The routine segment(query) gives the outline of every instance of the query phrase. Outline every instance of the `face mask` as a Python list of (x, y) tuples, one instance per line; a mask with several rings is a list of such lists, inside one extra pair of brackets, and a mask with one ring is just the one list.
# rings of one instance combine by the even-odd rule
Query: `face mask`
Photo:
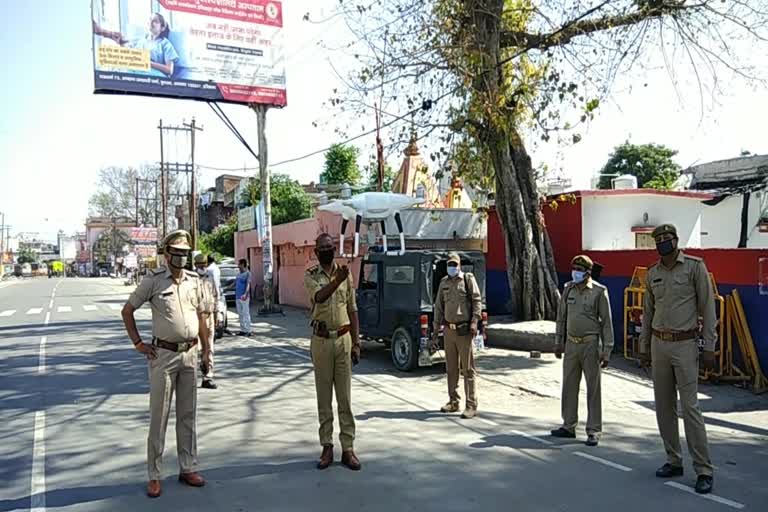
[(333, 263), (335, 250), (331, 249), (317, 251), (317, 256), (320, 263), (324, 265), (329, 265)]
[(458, 267), (450, 266), (447, 268), (448, 275), (451, 277), (455, 277), (457, 276), (459, 272), (459, 268)]
[(196, 270), (199, 275), (201, 276), (205, 275), (206, 271), (204, 268), (197, 268)]
[(586, 278), (586, 272), (582, 271), (572, 270), (572, 278), (575, 283), (579, 283), (583, 282)]
[(187, 256), (171, 255), (169, 262), (172, 267), (177, 269), (181, 269), (186, 267), (187, 263)]
[(656, 244), (657, 250), (660, 255), (665, 256), (671, 254), (675, 249), (673, 245), (673, 239), (669, 239)]

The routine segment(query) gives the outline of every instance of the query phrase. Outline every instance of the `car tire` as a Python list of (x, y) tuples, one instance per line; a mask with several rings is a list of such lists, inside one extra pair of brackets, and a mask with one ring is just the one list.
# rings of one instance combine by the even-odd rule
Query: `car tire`
[(410, 333), (403, 327), (399, 327), (393, 333), (391, 340), (391, 344), (390, 351), (392, 360), (395, 367), (399, 370), (405, 372), (409, 372), (416, 368), (418, 361), (418, 345), (413, 339)]

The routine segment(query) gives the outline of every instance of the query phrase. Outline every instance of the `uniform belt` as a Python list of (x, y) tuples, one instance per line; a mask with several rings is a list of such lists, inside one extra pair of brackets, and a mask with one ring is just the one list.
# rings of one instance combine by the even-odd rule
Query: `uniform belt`
[(457, 330), (462, 327), (470, 323), (471, 322), (463, 322), (459, 323), (446, 323), (445, 325), (451, 330)]
[(154, 338), (153, 340), (153, 344), (158, 347), (175, 352), (185, 352), (189, 350), (194, 347), (197, 343), (197, 339), (190, 340), (186, 342), (176, 343)]
[(660, 331), (653, 328), (652, 334), (657, 338), (663, 341), (672, 342), (682, 341), (694, 339), (698, 336), (698, 330), (680, 331)]
[(314, 331), (314, 335), (320, 337), (328, 339), (335, 339), (340, 337), (350, 332), (351, 327), (349, 324), (342, 326), (335, 330), (328, 330), (322, 333), (315, 327)]
[(581, 344), (586, 343), (597, 337), (599, 335), (593, 334), (587, 334), (589, 335), (581, 336), (576, 336), (568, 335), (568, 341), (569, 341), (576, 344)]

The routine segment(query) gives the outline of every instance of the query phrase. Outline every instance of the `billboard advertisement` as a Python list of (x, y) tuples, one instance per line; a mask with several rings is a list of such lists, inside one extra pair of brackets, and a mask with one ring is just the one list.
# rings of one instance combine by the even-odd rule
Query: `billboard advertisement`
[(93, 53), (95, 92), (149, 95), (243, 103), (258, 103), (284, 107), (287, 103), (285, 81), (285, 60), (282, 36), (283, 16), (282, 1), (274, 0), (92, 0)]

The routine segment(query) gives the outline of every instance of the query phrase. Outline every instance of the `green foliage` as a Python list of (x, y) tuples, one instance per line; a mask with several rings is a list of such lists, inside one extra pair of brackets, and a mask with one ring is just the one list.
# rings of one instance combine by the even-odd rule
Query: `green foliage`
[[(293, 180), (286, 174), (272, 174), (270, 181), (272, 225), (277, 225), (291, 222), (311, 217), (312, 212), (311, 201), (309, 196), (297, 181)], [(261, 198), (261, 187), (259, 179), (252, 179), (249, 184), (242, 199), (246, 205), (257, 205)]]
[(339, 144), (333, 144), (325, 155), (325, 164), (323, 172), (320, 175), (320, 183), (325, 184), (347, 184), (354, 186), (360, 183), (362, 176), (357, 161), (359, 154), (359, 149), (355, 146)]
[[(371, 160), (364, 170), (364, 175), (366, 178), (366, 188), (372, 191), (376, 191), (378, 186), (378, 166), (376, 160)], [(383, 185), (382, 190), (384, 192), (391, 192), (397, 174), (389, 164), (385, 162), (384, 167)]]
[(17, 263), (20, 264), (29, 263), (33, 263), (37, 262), (38, 258), (38, 254), (34, 252), (28, 248), (20, 249), (19, 254), (17, 258)]
[[(637, 177), (639, 188), (650, 188), (664, 190), (671, 189), (680, 174), (681, 168), (673, 159), (677, 151), (659, 144), (649, 144), (637, 145), (627, 142), (616, 147), (603, 168), (600, 174), (632, 175)], [(611, 180), (616, 176), (602, 176), (599, 183), (598, 188), (603, 189), (611, 189)]]
[(213, 253), (218, 256), (217, 261), (223, 256), (234, 257), (234, 235), (237, 230), (237, 215), (232, 215), (225, 224), (218, 226), (210, 233), (201, 235), (199, 239), (199, 250), (204, 253), (208, 254)]

